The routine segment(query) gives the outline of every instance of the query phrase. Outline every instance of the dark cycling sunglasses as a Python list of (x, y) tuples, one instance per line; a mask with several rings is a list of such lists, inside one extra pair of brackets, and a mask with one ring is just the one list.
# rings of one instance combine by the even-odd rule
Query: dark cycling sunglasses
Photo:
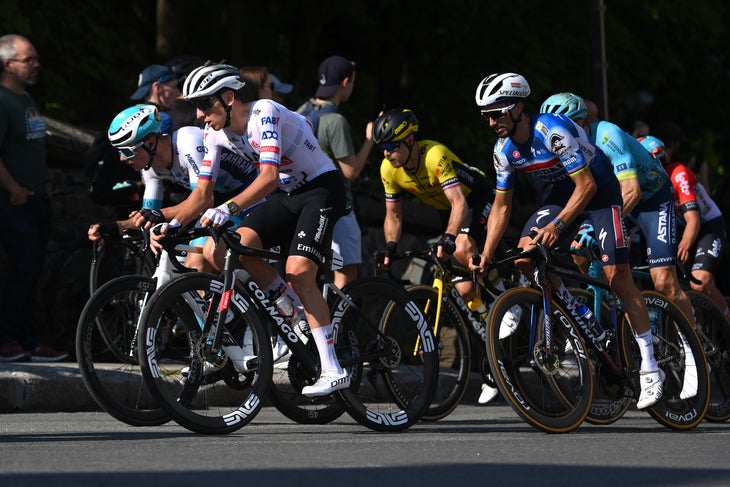
[(199, 98), (188, 100), (191, 105), (202, 112), (207, 114), (210, 110), (217, 99), (224, 105), (225, 104), (221, 96), (219, 94), (204, 98)]
[(401, 142), (384, 142), (379, 144), (382, 150), (390, 152), (393, 152), (397, 150), (400, 146)]

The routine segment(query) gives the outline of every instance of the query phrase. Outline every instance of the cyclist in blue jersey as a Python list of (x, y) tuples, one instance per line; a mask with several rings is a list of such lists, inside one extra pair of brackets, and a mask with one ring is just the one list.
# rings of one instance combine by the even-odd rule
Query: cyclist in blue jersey
[(655, 288), (677, 303), (688, 318), (693, 319), (693, 309), (688, 297), (681, 288), (676, 272), (677, 240), (677, 225), (671, 183), (668, 175), (662, 166), (635, 138), (613, 123), (599, 119), (596, 104), (571, 93), (564, 92), (552, 95), (543, 102), (540, 112), (566, 115), (585, 130), (591, 141), (608, 156), (620, 184), (623, 202), (623, 216), (636, 223), (645, 237), (647, 248), (647, 259)]
[[(508, 224), (512, 206), (515, 171), (525, 171), (553, 185), (541, 206), (528, 220), (523, 229), (518, 246), (526, 249), (538, 242), (551, 247), (562, 241), (569, 242), (580, 224), (587, 218), (596, 229), (601, 247), (601, 258), (610, 287), (621, 298), (641, 352), (641, 391), (636, 407), (643, 409), (654, 404), (660, 399), (665, 376), (656, 363), (647, 308), (639, 290), (632, 280), (629, 264), (629, 251), (621, 212), (622, 201), (619, 183), (607, 158), (588, 138), (584, 130), (565, 116), (551, 114), (531, 115), (526, 112), (524, 100), (531, 94), (529, 84), (523, 76), (515, 73), (497, 73), (486, 77), (478, 85), (475, 98), (482, 114), (499, 138), (494, 147), (494, 165), (497, 175), (496, 195), (487, 225), (487, 235), (479, 266), (472, 266), (484, 270), (485, 264), (491, 261)], [(559, 280), (555, 280), (556, 291), (574, 311), (579, 305)], [(528, 260), (518, 262), (523, 273), (529, 277), (531, 264)], [(536, 234), (533, 239), (529, 233), (534, 230)]]

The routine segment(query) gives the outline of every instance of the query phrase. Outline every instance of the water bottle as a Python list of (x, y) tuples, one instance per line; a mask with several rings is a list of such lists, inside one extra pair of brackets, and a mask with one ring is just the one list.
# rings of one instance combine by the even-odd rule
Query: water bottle
[(579, 302), (576, 308), (576, 313), (583, 324), (590, 330), (596, 341), (601, 341), (606, 337), (606, 332), (602, 328), (593, 314), (589, 307)]
[(310, 330), (305, 318), (301, 316), (297, 308), (289, 297), (285, 295), (280, 295), (275, 302), (277, 308), (284, 319), (292, 328), (305, 345), (307, 343)]

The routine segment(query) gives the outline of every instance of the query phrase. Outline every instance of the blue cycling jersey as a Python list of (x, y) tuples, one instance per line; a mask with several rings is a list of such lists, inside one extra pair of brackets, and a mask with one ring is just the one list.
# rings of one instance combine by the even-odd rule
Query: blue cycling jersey
[(641, 201), (647, 201), (670, 179), (659, 160), (654, 158), (636, 139), (616, 125), (607, 121), (599, 121), (590, 124), (590, 140), (605, 153), (613, 166), (615, 174), (619, 181), (634, 178), (638, 179), (642, 195)]
[(496, 142), (494, 152), (494, 166), (497, 174), (496, 187), (497, 192), (509, 192), (514, 188), (516, 170), (528, 172), (553, 185), (553, 189), (568, 195), (574, 191), (575, 186), (570, 177), (587, 169), (591, 171), (596, 184), (600, 187), (604, 184), (615, 184), (615, 177), (611, 163), (603, 152), (596, 148), (582, 128), (563, 115), (542, 114), (530, 116), (531, 125), (530, 138), (525, 144), (517, 144), (510, 138), (501, 138)]

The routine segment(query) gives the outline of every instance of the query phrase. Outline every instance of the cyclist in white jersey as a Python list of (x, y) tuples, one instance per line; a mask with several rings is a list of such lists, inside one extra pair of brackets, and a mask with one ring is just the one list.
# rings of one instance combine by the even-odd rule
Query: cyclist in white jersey
[(333, 225), (345, 211), (345, 195), (343, 183), (334, 164), (320, 148), (310, 126), (304, 117), (271, 100), (264, 99), (256, 100), (258, 94), (248, 93), (236, 67), (214, 63), (199, 67), (189, 75), (183, 88), (183, 96), (205, 117), (206, 127), (205, 145), (212, 165), (217, 151), (227, 147), (258, 161), (259, 174), (245, 190), (220, 206), (207, 210), (201, 219), (202, 225), (222, 225), (242, 207), (246, 207), (268, 196), (268, 200), (255, 208), (238, 229), (242, 243), (253, 247), (268, 248), (278, 245), (289, 244), (285, 270), (286, 284), (271, 266), (259, 258), (241, 257), (242, 264), (263, 288), (289, 296), (296, 305), (300, 302), (319, 352), (321, 363), (321, 374), (316, 384), (302, 388), (303, 395), (318, 396), (349, 387), (350, 377), (340, 366), (334, 351), (333, 328), (327, 304), (315, 280), (319, 267), (329, 263)]
[[(144, 187), (142, 209), (131, 213), (128, 219), (114, 222), (91, 225), (88, 232), (89, 239), (95, 241), (100, 239), (102, 233), (116, 234), (127, 229), (179, 219), (178, 215), (185, 202), (162, 209), (165, 183), (170, 182), (189, 190), (195, 190), (200, 177), (207, 177), (201, 173), (204, 150), (202, 129), (192, 126), (183, 127), (168, 135), (161, 134), (161, 120), (158, 109), (152, 105), (135, 105), (120, 112), (111, 122), (108, 133), (111, 142), (119, 151), (121, 161), (142, 172)], [(227, 163), (214, 175), (210, 175), (214, 201), (225, 201), (228, 197), (240, 192), (255, 175), (256, 169), (235, 154), (228, 153), (226, 157)], [(203, 264), (190, 254), (187, 265), (201, 269)], [(247, 212), (241, 212), (236, 220), (237, 225)], [(205, 238), (198, 242), (192, 242), (193, 245), (203, 245)], [(248, 173), (252, 174), (247, 178), (243, 176)]]

